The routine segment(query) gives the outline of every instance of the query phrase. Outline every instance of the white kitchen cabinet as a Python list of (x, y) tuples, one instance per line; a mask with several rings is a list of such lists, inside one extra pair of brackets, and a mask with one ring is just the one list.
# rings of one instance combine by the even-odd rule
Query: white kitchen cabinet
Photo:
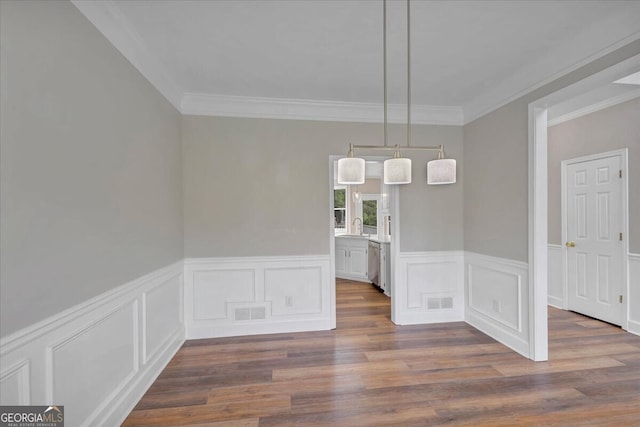
[(335, 263), (336, 277), (341, 278), (362, 281), (368, 281), (367, 276), (367, 266), (368, 240), (364, 238), (349, 236), (338, 236), (335, 240), (335, 254), (336, 258)]
[(380, 265), (379, 286), (388, 297), (391, 293), (391, 264), (390, 243), (380, 243)]

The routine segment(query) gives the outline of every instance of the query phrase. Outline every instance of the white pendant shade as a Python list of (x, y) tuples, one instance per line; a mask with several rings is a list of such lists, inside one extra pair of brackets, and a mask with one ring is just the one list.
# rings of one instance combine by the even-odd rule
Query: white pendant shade
[(451, 184), (456, 182), (456, 159), (438, 159), (427, 162), (427, 183), (430, 185)]
[(365, 160), (361, 158), (351, 157), (346, 157), (338, 160), (338, 175), (337, 180), (339, 184), (352, 185), (357, 185), (365, 183)]
[(411, 158), (395, 158), (384, 160), (384, 184), (407, 184), (411, 183)]

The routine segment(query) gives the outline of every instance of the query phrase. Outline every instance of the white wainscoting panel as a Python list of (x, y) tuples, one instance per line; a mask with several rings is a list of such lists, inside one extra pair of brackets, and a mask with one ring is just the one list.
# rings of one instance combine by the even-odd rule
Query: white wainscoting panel
[(0, 404), (65, 405), (65, 420), (67, 425), (82, 426), (108, 426), (120, 424), (184, 342), (182, 285), (183, 263), (179, 262), (148, 274), (2, 339), (0, 346)]
[(328, 255), (313, 256), (302, 256), (222, 258), (198, 258), (185, 260), (185, 315), (186, 337), (191, 339), (331, 329), (331, 292), (335, 292), (330, 275), (330, 261)]
[(628, 331), (635, 334), (640, 335), (640, 254), (629, 253), (628, 259), (629, 279), (628, 325)]
[(30, 365), (28, 359), (22, 359), (13, 365), (5, 368), (2, 364), (2, 373), (0, 377), (0, 399), (2, 405), (28, 405), (30, 400)]
[(528, 358), (530, 350), (529, 342), (528, 285), (528, 267), (527, 263), (507, 259), (488, 256), (466, 251), (465, 256), (465, 293), (466, 307), (465, 316), (468, 323)]
[(394, 306), (395, 322), (402, 325), (459, 321), (464, 321), (464, 272), (463, 267), (464, 253), (460, 251), (448, 251), (444, 252), (408, 252), (400, 253), (398, 258), (397, 281), (394, 285), (392, 302)]
[(183, 287), (182, 281), (177, 281), (173, 278), (143, 293), (143, 318), (142, 339), (143, 363), (146, 363), (155, 358), (168, 346), (173, 337), (184, 334), (183, 305), (182, 301)]
[[(251, 269), (241, 269), (237, 270), (193, 271), (193, 317), (197, 320), (211, 320), (226, 319), (230, 314), (227, 310), (227, 304), (231, 302), (256, 301), (256, 285), (255, 272)], [(220, 283), (234, 284), (232, 286), (219, 286)]]
[(562, 253), (563, 247), (560, 245), (548, 244), (548, 304), (554, 307), (562, 309), (564, 304), (564, 293), (563, 276), (564, 274), (562, 260)]

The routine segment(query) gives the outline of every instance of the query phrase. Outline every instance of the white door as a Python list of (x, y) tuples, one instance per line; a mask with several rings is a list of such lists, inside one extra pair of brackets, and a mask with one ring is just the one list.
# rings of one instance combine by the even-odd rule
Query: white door
[(624, 246), (621, 240), (623, 227), (622, 196), (623, 182), (620, 175), (622, 159), (620, 154), (607, 157), (584, 161), (569, 161), (564, 163), (566, 182), (566, 236), (568, 295), (568, 309), (621, 326), (623, 315), (622, 293), (623, 287), (623, 256)]

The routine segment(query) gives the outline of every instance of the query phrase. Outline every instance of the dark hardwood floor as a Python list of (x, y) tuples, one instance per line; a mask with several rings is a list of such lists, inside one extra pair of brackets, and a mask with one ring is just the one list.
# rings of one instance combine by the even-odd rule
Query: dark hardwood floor
[(337, 330), (329, 331), (187, 341), (124, 422), (126, 426), (166, 425), (249, 426), (305, 426), (326, 425), (349, 426), (381, 425), (532, 426), (640, 426), (640, 337), (624, 332), (619, 328), (573, 313), (549, 308), (550, 362), (533, 363), (462, 322), (414, 326), (395, 326), (390, 320), (389, 299), (367, 284), (337, 280)]

